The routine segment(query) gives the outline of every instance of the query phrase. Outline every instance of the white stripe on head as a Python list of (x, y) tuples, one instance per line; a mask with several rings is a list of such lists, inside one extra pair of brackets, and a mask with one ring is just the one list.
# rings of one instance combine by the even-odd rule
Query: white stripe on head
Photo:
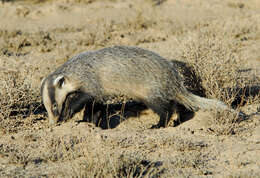
[(64, 83), (65, 79), (63, 75), (59, 75), (59, 77), (58, 75), (54, 81), (53, 80), (53, 85), (56, 86), (58, 86), (60, 88), (64, 86)]

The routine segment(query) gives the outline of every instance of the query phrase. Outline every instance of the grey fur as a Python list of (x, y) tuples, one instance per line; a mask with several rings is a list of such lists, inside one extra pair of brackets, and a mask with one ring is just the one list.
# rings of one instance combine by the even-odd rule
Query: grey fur
[[(157, 127), (166, 127), (172, 114), (177, 111), (175, 106), (182, 103), (188, 110), (196, 111), (200, 109), (209, 110), (217, 110), (221, 111), (230, 109), (225, 104), (217, 100), (203, 98), (195, 95), (190, 92), (184, 87), (182, 78), (172, 63), (155, 53), (141, 48), (121, 46), (115, 46), (95, 51), (82, 53), (70, 59), (51, 74), (44, 80), (41, 88), (43, 99), (48, 96), (50, 103), (44, 102), (45, 108), (51, 108), (57, 98), (57, 86), (52, 86), (53, 82), (57, 77), (64, 76), (65, 87), (68, 82), (71, 84), (64, 94), (65, 95), (76, 91), (81, 92), (88, 96), (85, 102), (90, 104), (94, 100), (98, 103), (108, 103), (123, 102), (131, 100), (142, 102), (160, 116), (160, 120)], [(62, 105), (65, 101), (66, 96), (58, 103), (60, 115)], [(44, 95), (44, 86), (48, 87), (48, 94)], [(49, 115), (53, 114), (51, 109), (47, 110)], [(58, 87), (62, 90), (62, 86)]]

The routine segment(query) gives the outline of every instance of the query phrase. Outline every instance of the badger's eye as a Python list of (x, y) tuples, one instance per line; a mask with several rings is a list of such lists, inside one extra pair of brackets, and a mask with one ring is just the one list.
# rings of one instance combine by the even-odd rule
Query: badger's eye
[(54, 103), (53, 106), (54, 107), (51, 109), (56, 110), (58, 109), (58, 107), (57, 103)]
[(58, 107), (57, 103), (55, 103), (52, 105), (52, 109), (54, 116), (58, 116), (59, 114)]

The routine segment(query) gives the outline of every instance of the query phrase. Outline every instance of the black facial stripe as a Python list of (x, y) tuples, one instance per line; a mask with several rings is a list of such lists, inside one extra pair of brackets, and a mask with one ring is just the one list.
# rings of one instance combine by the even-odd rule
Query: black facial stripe
[(53, 114), (55, 117), (59, 116), (59, 112), (58, 109), (52, 109), (53, 113)]
[(53, 86), (53, 80), (49, 80), (48, 83), (48, 89), (47, 87), (48, 93), (48, 97), (50, 98), (51, 104), (52, 106), (55, 102), (56, 104), (55, 95), (55, 88)]

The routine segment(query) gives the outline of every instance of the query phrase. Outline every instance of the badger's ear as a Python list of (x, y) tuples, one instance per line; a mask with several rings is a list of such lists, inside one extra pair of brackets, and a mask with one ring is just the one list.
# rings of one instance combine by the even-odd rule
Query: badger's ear
[(53, 85), (59, 87), (57, 88), (62, 88), (65, 84), (66, 80), (65, 77), (66, 76), (60, 75), (56, 77), (53, 82)]

